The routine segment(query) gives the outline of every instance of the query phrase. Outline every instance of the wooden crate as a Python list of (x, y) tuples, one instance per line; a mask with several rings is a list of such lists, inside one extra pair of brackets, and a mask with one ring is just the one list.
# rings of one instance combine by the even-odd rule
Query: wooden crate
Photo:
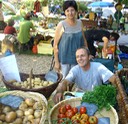
[(53, 48), (51, 44), (47, 43), (39, 43), (37, 46), (38, 54), (45, 54), (52, 55), (53, 53)]

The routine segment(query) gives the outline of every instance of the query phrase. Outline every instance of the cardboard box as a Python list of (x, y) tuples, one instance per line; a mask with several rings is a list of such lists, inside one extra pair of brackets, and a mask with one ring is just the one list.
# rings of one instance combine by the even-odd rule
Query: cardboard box
[(39, 54), (45, 54), (52, 55), (53, 53), (53, 48), (51, 44), (45, 43), (40, 43), (37, 45), (38, 53)]

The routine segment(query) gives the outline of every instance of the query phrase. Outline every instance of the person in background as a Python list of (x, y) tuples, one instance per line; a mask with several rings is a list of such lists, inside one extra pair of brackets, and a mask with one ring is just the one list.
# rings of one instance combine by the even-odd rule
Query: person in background
[(16, 35), (16, 30), (13, 26), (15, 23), (13, 19), (9, 19), (8, 21), (8, 25), (6, 26), (4, 30), (4, 34), (7, 34)]
[(26, 6), (24, 5), (22, 5), (20, 9), (20, 15), (24, 18), (27, 13)]
[(26, 44), (27, 43), (29, 45), (30, 49), (31, 49), (34, 43), (34, 39), (30, 34), (30, 32), (34, 32), (35, 30), (33, 23), (30, 21), (31, 17), (30, 15), (32, 14), (28, 13), (25, 15), (25, 16), (23, 21), (21, 21), (19, 26), (18, 41), (22, 44)]
[(72, 0), (66, 0), (68, 1), (64, 1), (63, 6), (63, 10), (66, 16), (66, 19), (59, 22), (56, 28), (54, 40), (54, 57), (55, 65), (54, 67), (56, 71), (62, 71), (63, 77), (64, 79), (66, 75), (67, 75), (69, 71), (73, 66), (77, 64), (75, 56), (75, 52), (79, 47), (86, 46), (87, 48), (87, 44), (85, 36), (83, 36), (84, 32), (83, 31), (83, 26), (81, 20), (77, 19), (77, 12), (78, 10), (76, 1)]
[(0, 1), (0, 30), (4, 30), (4, 29), (7, 25), (4, 21), (4, 16), (2, 10), (2, 1)]
[(36, 0), (34, 3), (34, 12), (40, 12), (41, 10), (41, 5), (40, 1)]
[(112, 29), (112, 25), (114, 20), (112, 16), (113, 15), (110, 15), (107, 20), (108, 29)]
[(91, 55), (95, 56), (94, 57), (96, 56), (96, 52), (97, 50), (94, 45), (94, 41), (97, 41), (97, 43), (99, 42), (103, 42), (102, 55), (103, 58), (106, 58), (108, 54), (108, 45), (110, 41), (117, 41), (119, 37), (120, 37), (118, 33), (112, 32), (110, 33), (109, 31), (101, 29), (89, 29), (91, 30), (86, 30), (85, 32), (85, 36), (87, 40), (89, 50), (90, 50)]
[(90, 62), (90, 54), (89, 50), (85, 47), (77, 49), (76, 54), (76, 59), (78, 64), (71, 69), (65, 79), (61, 82), (60, 83), (57, 88), (57, 91), (53, 99), (55, 103), (61, 102), (59, 101), (63, 99), (63, 94), (68, 88), (69, 84), (75, 84), (76, 86), (76, 90), (74, 91), (81, 92), (91, 91), (93, 90), (95, 86), (102, 85), (104, 82), (104, 84), (108, 84), (110, 81), (114, 86), (115, 82), (115, 75), (108, 69), (102, 64), (97, 62)]

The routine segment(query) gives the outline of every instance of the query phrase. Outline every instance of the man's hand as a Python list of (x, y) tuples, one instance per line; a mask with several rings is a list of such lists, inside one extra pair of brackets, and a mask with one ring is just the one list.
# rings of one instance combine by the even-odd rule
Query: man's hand
[(63, 101), (63, 93), (56, 93), (54, 97), (53, 96), (53, 100), (55, 104), (61, 101), (62, 99)]

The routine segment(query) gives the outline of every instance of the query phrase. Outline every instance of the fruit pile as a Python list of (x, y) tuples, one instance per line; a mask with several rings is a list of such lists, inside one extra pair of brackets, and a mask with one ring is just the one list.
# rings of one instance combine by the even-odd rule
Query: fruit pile
[(53, 82), (49, 81), (41, 80), (40, 78), (36, 77), (32, 79), (31, 80), (31, 86), (30, 83), (30, 78), (27, 78), (27, 80), (19, 82), (15, 81), (14, 81), (9, 82), (13, 84), (12, 85), (22, 88), (31, 89), (41, 88), (49, 86), (53, 84)]
[(81, 108), (73, 107), (71, 105), (67, 104), (65, 105), (63, 105), (59, 107), (58, 111), (58, 115), (57, 124), (63, 124), (61, 123), (65, 124), (69, 123), (67, 124), (98, 124), (98, 119), (97, 117), (93, 115), (94, 116), (89, 116), (87, 113), (87, 108), (84, 106), (79, 107)]
[(45, 108), (45, 105), (44, 107), (42, 101), (37, 101), (32, 98), (25, 98), (21, 103), (18, 108), (12, 108), (11, 106), (5, 105), (1, 103), (0, 104), (0, 124), (40, 124), (41, 120), (42, 114)]

